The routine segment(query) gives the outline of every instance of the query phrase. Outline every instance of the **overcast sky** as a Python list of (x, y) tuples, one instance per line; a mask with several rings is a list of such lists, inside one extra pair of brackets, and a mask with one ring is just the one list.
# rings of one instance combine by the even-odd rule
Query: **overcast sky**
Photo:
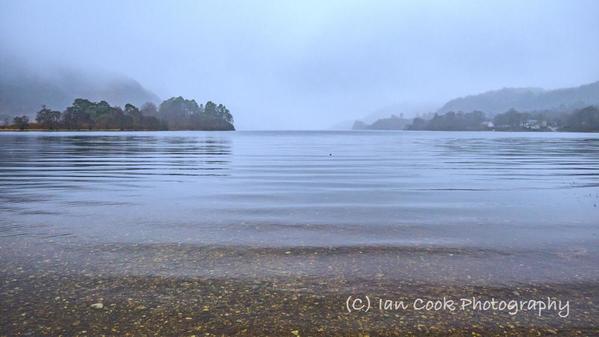
[(323, 129), (342, 121), (360, 118), (386, 106), (437, 106), (454, 97), (498, 88), (516, 86), (555, 88), (576, 85), (599, 80), (599, 1), (355, 1), (122, 1), (50, 1), (2, 0), (0, 4), (0, 47), (3, 53), (33, 65), (40, 70), (63, 66), (122, 74), (132, 77), (163, 98), (179, 95), (204, 101), (210, 99), (224, 103), (233, 111), (238, 129)]

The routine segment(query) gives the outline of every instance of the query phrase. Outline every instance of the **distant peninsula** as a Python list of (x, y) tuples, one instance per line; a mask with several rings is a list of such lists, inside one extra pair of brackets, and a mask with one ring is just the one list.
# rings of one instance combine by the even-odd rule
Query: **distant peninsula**
[(164, 101), (157, 107), (154, 103), (148, 102), (144, 104), (139, 108), (132, 104), (127, 104), (122, 108), (118, 106), (112, 106), (105, 101), (93, 102), (87, 99), (78, 98), (62, 112), (44, 106), (36, 113), (35, 122), (30, 122), (29, 117), (25, 115), (14, 117), (12, 121), (6, 119), (0, 128), (6, 130), (23, 130), (27, 129), (38, 130), (118, 130), (122, 131), (131, 130), (189, 130), (230, 131), (234, 130), (234, 118), (225, 105), (209, 101), (204, 104), (198, 104), (194, 99), (186, 99), (180, 96), (170, 98)]
[(483, 111), (491, 116), (505, 112), (511, 109), (523, 112), (548, 111), (552, 111), (569, 112), (587, 107), (592, 105), (599, 106), (599, 81), (574, 87), (549, 90), (538, 88), (505, 88), (457, 98), (451, 100), (447, 102), (435, 112), (442, 114), (452, 111), (456, 112), (461, 111), (466, 112), (479, 111)]
[(596, 82), (576, 87), (552, 90), (547, 90), (536, 88), (507, 88), (454, 99), (448, 102), (435, 112), (422, 115), (411, 120), (393, 115), (387, 118), (381, 118), (370, 124), (359, 121), (355, 122), (352, 129), (357, 130), (419, 130), (442, 131), (562, 131), (585, 132), (599, 132), (599, 82)]
[(417, 130), (440, 131), (551, 131), (574, 132), (599, 132), (599, 106), (589, 106), (571, 112), (545, 111), (532, 113), (519, 111), (512, 109), (491, 118), (485, 113), (481, 111), (465, 112), (457, 112), (451, 111), (444, 114), (435, 113), (431, 119), (417, 117), (410, 121), (393, 116), (386, 118), (380, 119), (371, 124), (355, 121), (352, 130)]
[(158, 96), (135, 80), (123, 75), (88, 69), (50, 67), (42, 72), (36, 71), (19, 61), (0, 58), (4, 70), (0, 78), (0, 130), (183, 130), (234, 130), (234, 119), (228, 108), (224, 105), (209, 101), (200, 105), (194, 100), (181, 97), (173, 97), (162, 101)]

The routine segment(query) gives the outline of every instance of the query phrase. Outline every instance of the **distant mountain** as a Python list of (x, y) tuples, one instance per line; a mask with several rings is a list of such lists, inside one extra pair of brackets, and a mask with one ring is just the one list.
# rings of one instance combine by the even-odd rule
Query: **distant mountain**
[(371, 125), (361, 121), (355, 121), (352, 128), (354, 130), (401, 130), (406, 128), (411, 123), (411, 119), (407, 119), (399, 117), (393, 115), (387, 118), (382, 118), (375, 121)]
[[(339, 123), (332, 127), (334, 129), (351, 129), (355, 130), (366, 129), (402, 129), (405, 127), (404, 122), (399, 122), (399, 120), (407, 120), (417, 116), (425, 115), (431, 111), (433, 111), (440, 105), (429, 102), (427, 103), (405, 101), (385, 106), (376, 110), (364, 117), (354, 121), (346, 121)], [(381, 123), (377, 121), (382, 120)]]
[(111, 76), (104, 74), (85, 74), (70, 70), (57, 70), (41, 75), (21, 67), (3, 64), (0, 79), (0, 114), (13, 116), (25, 114), (31, 116), (40, 109), (41, 105), (46, 105), (51, 108), (61, 110), (70, 105), (75, 98), (81, 97), (96, 101), (104, 100), (113, 105), (124, 106), (127, 102), (139, 106), (146, 102), (160, 103), (159, 97), (145, 88), (136, 81), (127, 77)]
[(507, 88), (454, 99), (448, 102), (436, 112), (442, 114), (451, 111), (460, 111), (464, 112), (479, 111), (483, 111), (488, 114), (493, 115), (504, 112), (512, 108), (521, 111), (542, 111), (546, 110), (563, 111), (578, 109), (591, 105), (599, 105), (599, 81), (593, 83), (572, 88), (568, 88), (553, 90), (546, 90), (538, 88)]
[(373, 123), (377, 120), (387, 118), (393, 115), (405, 118), (413, 117), (428, 113), (435, 110), (443, 102), (429, 102), (425, 103), (421, 102), (404, 101), (392, 104), (379, 108), (361, 119), (359, 120), (368, 123)]

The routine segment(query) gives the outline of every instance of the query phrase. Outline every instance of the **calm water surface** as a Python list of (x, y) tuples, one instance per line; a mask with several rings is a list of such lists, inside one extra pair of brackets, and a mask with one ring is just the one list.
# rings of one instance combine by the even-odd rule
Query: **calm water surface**
[(591, 134), (545, 133), (373, 132), (123, 132), (42, 133), (0, 133), (0, 233), (2, 237), (61, 238), (83, 242), (168, 243), (274, 246), (420, 245), (509, 249), (567, 246), (594, 247), (599, 241), (599, 136)]

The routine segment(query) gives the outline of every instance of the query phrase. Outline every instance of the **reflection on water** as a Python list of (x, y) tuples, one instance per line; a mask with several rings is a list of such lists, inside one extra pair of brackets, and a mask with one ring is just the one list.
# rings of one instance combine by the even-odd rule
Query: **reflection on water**
[(358, 132), (246, 132), (223, 133), (185, 132), (85, 133), (1, 133), (0, 139), (0, 234), (4, 237), (65, 237), (83, 242), (187, 243), (233, 245), (283, 246), (422, 245), (472, 247), (508, 247), (512, 249), (575, 244), (593, 246), (598, 242), (599, 207), (599, 137), (591, 134), (530, 133)]
[(228, 139), (215, 137), (165, 137), (126, 135), (89, 135), (73, 136), (69, 135), (35, 136), (24, 137), (18, 134), (2, 136), (2, 163), (3, 183), (14, 184), (20, 187), (27, 186), (38, 188), (40, 183), (49, 188), (64, 187), (60, 182), (86, 188), (83, 183), (103, 180), (110, 183), (120, 179), (129, 180), (137, 177), (187, 175), (222, 175), (226, 173), (230, 152), (230, 144)]

